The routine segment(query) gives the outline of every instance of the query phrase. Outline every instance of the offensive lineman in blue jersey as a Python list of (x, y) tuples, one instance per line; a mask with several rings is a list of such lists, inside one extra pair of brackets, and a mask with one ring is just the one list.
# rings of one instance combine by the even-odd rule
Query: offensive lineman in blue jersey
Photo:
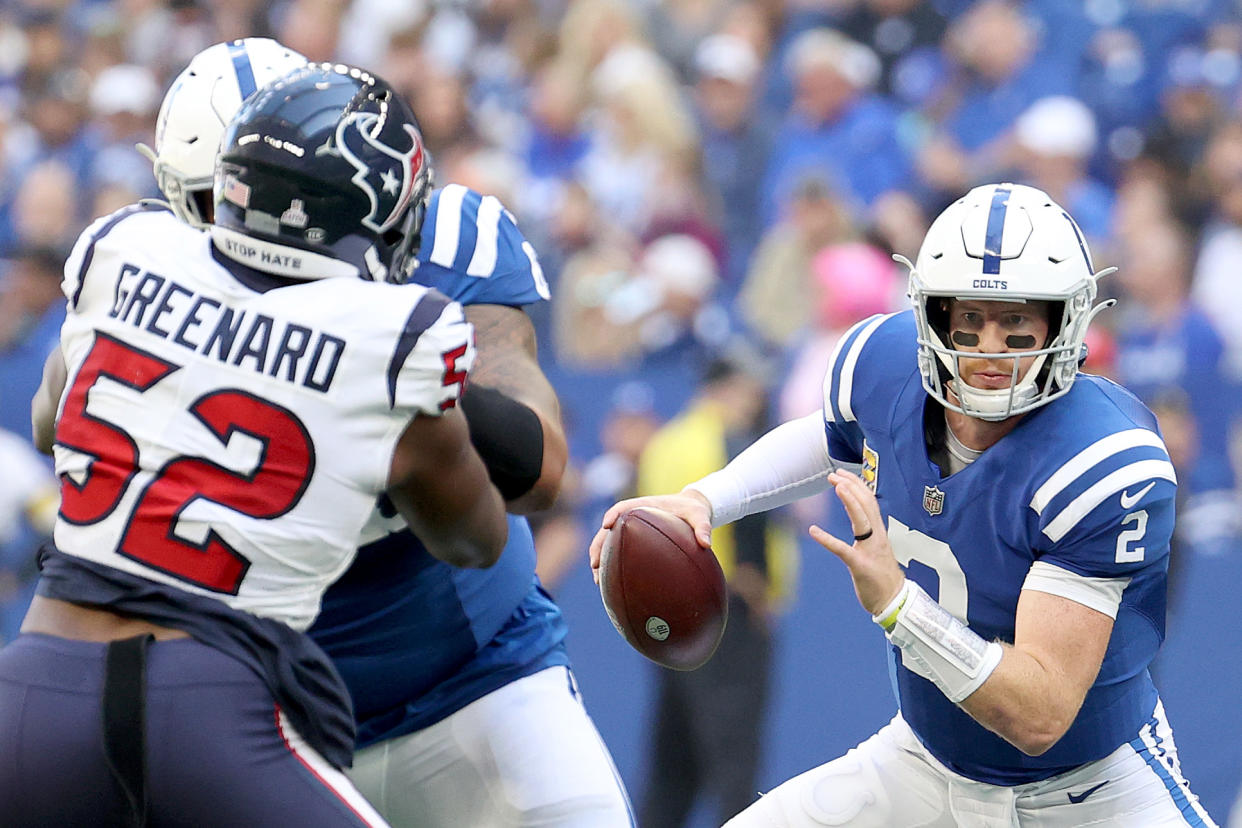
[[(350, 777), (395, 826), (548, 826), (598, 828), (633, 825), (628, 798), (608, 751), (581, 703), (564, 644), (566, 625), (558, 607), (538, 584), (532, 533), (521, 514), (547, 507), (555, 499), (568, 455), (556, 395), (537, 364), (534, 328), (522, 307), (548, 298), (549, 292), (534, 251), (499, 201), (451, 184), (430, 194), (412, 281), (438, 288), (463, 304), (475, 330), (477, 355), (468, 396), (461, 399), (474, 443), (507, 503), (509, 538), (499, 562), (476, 578), (465, 578), (433, 558), (386, 503), (373, 517), (354, 565), (327, 593), (311, 636), (333, 658), (353, 697), (360, 749)], [(253, 38), (204, 49), (173, 84), (162, 105), (153, 159), (157, 180), (178, 217), (201, 230), (210, 226), (214, 152), (227, 120), (256, 88), (306, 62), (303, 57), (270, 40)], [(55, 410), (56, 391), (64, 385), (63, 360), (49, 359), (41, 408)], [(50, 445), (52, 416), (35, 417), (36, 442)]]
[(1095, 304), (1097, 273), (1075, 222), (1042, 191), (1006, 184), (979, 187), (945, 210), (929, 230), (909, 278), (913, 311), (865, 319), (844, 336), (827, 369), (823, 412), (778, 426), (721, 470), (672, 495), (619, 503), (606, 514), (591, 551), (593, 567), (605, 533), (620, 512), (635, 505), (661, 506), (683, 516), (706, 546), (711, 527), (834, 486), (849, 515), (855, 536), (852, 545), (812, 526), (811, 535), (848, 565), (860, 602), (889, 637), (900, 710), (889, 725), (842, 757), (778, 786), (729, 823), (733, 826), (1079, 826), (1213, 826), (1182, 776), (1172, 734), (1147, 668), (1163, 638), (1166, 582), (1176, 480), (1154, 418), (1136, 398), (1110, 381), (1077, 372), (1090, 319), (1111, 302)]
[(470, 578), (430, 557), (400, 520), (374, 520), (353, 567), (328, 591), (312, 635), (333, 659), (353, 694), (360, 741), (351, 778), (393, 825), (453, 828), (460, 826), (552, 826), (596, 828), (632, 825), (628, 798), (609, 754), (579, 699), (564, 643), (567, 628), (559, 609), (537, 581), (533, 538), (523, 514), (552, 504), (568, 455), (556, 395), (537, 364), (534, 328), (522, 307), (550, 297), (536, 254), (499, 200), (452, 184), (432, 192), (412, 281), (438, 289), (466, 306), (466, 318), (475, 325), (478, 357), (462, 404), (476, 444), (509, 508), (510, 537), (498, 564)]

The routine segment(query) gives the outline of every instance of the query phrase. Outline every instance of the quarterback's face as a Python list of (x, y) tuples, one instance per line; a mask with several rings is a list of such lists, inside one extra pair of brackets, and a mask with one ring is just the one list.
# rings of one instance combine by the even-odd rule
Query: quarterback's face
[[(1048, 303), (1039, 301), (1015, 302), (972, 300), (951, 300), (949, 310), (949, 329), (951, 345), (958, 353), (958, 373), (961, 380), (971, 386), (984, 390), (1006, 389), (1026, 375), (1036, 357), (1019, 355), (1044, 347), (1049, 332)], [(975, 357), (970, 354), (1010, 354), (1014, 357)]]

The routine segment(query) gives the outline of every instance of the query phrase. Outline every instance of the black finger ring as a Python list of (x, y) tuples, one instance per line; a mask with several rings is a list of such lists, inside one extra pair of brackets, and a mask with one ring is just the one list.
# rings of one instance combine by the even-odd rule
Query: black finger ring
[(857, 542), (863, 541), (871, 537), (873, 533), (873, 528), (868, 528), (866, 532), (860, 535), (856, 534), (853, 539)]

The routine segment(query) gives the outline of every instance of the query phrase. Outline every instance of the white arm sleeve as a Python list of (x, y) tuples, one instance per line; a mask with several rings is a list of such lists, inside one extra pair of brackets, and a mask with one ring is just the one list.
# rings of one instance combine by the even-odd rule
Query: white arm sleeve
[(725, 525), (747, 515), (779, 507), (828, 489), (827, 477), (837, 466), (828, 453), (827, 438), (822, 411), (778, 425), (742, 452), (725, 467), (687, 486), (703, 494), (712, 506), (712, 527)]

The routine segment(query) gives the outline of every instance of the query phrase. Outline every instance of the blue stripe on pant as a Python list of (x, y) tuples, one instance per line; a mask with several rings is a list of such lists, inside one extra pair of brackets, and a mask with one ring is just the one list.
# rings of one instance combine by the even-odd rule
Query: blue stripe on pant
[[(365, 822), (286, 745), (277, 726), (274, 700), (258, 676), (236, 660), (190, 638), (152, 643), (148, 653), (147, 690), (147, 782), (150, 826), (288, 826), (334, 828), (365, 826)], [(0, 651), (0, 812), (5, 828), (116, 824), (113, 814), (125, 814), (120, 788), (108, 771), (104, 757), (100, 701), (106, 645), (26, 633)]]
[(1156, 749), (1155, 753), (1141, 736), (1128, 743), (1139, 754), (1162, 781), (1187, 823), (1192, 826), (1207, 826), (1191, 803), (1182, 787), (1172, 774), (1170, 767), (1166, 766), (1164, 759), (1167, 755), (1161, 747), (1161, 739), (1157, 734), (1158, 721), (1154, 716), (1144, 726), (1150, 734)]

